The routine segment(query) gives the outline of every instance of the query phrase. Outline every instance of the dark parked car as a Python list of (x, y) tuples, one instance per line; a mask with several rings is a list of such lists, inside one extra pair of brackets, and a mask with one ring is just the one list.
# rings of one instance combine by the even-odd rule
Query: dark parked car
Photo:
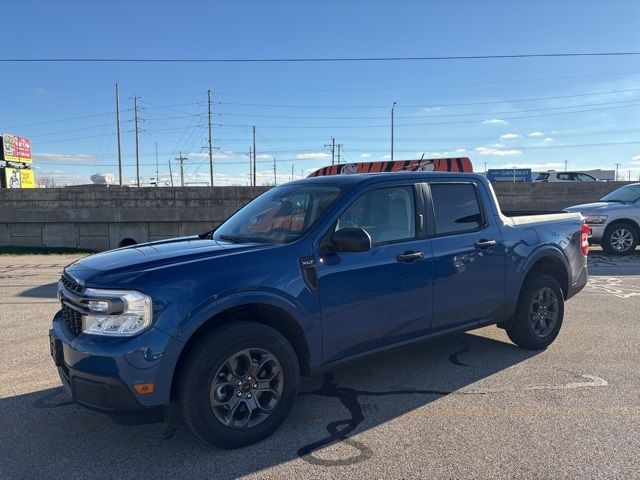
[(51, 351), (64, 385), (77, 403), (109, 413), (141, 412), (165, 407), (176, 400), (185, 423), (205, 442), (224, 447), (239, 447), (265, 438), (282, 423), (296, 398), (300, 376), (359, 356), (445, 334), (496, 324), (517, 344), (528, 349), (543, 349), (554, 341), (563, 323), (564, 302), (582, 289), (587, 280), (587, 238), (581, 215), (568, 213), (512, 218), (502, 215), (489, 182), (482, 175), (420, 172), (329, 176), (304, 179), (273, 188), (247, 205), (214, 231), (202, 235), (132, 246), (83, 258), (65, 268), (58, 290), (62, 308), (55, 316), (50, 334)]

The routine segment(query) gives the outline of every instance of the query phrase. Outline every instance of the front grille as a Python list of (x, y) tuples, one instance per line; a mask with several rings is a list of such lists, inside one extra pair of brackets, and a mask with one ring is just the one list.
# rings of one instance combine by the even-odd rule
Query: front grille
[(64, 272), (61, 278), (61, 281), (65, 288), (71, 292), (77, 294), (82, 294), (84, 290), (84, 287), (78, 283), (73, 279)]
[(80, 312), (62, 303), (62, 311), (63, 319), (65, 323), (69, 330), (77, 336), (82, 332), (82, 320)]

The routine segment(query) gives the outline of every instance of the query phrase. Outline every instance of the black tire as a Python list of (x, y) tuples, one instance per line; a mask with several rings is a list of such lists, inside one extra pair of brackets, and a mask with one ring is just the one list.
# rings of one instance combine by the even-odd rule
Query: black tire
[[(506, 330), (509, 337), (516, 345), (529, 350), (539, 350), (547, 348), (555, 339), (560, 331), (564, 314), (564, 298), (562, 290), (557, 280), (552, 276), (541, 273), (533, 273), (528, 277), (523, 285), (512, 324)], [(545, 295), (552, 300), (555, 296), (555, 303), (549, 303), (555, 307), (541, 308)]]
[(635, 251), (639, 241), (639, 235), (636, 226), (627, 222), (615, 222), (607, 227), (603, 236), (602, 245), (602, 249), (606, 254), (619, 256), (631, 254)]
[[(180, 373), (178, 389), (178, 400), (184, 421), (196, 436), (208, 444), (224, 448), (237, 448), (257, 442), (272, 434), (286, 418), (297, 395), (300, 379), (299, 364), (294, 350), (285, 337), (270, 327), (255, 322), (240, 321), (227, 324), (213, 330), (195, 345), (189, 353)], [(229, 369), (230, 361), (238, 363), (238, 359), (249, 358), (251, 365), (260, 364), (261, 357), (253, 358), (254, 352), (268, 352), (280, 367), (281, 374), (275, 387), (282, 390), (268, 414), (260, 408), (250, 412), (249, 401), (258, 406), (260, 391), (251, 390), (245, 385), (239, 386), (237, 382), (246, 380), (245, 375), (226, 375), (226, 369), (233, 373), (237, 368)], [(238, 411), (246, 410), (249, 419), (246, 426), (224, 424), (225, 418), (231, 422), (236, 422), (235, 415), (229, 407), (232, 400), (238, 405)], [(218, 399), (218, 390), (233, 388), (227, 404), (214, 406)], [(234, 380), (216, 390), (214, 386), (223, 383), (218, 380), (223, 374)], [(248, 399), (252, 391), (254, 393), (253, 400)], [(235, 399), (236, 393), (241, 399)], [(269, 367), (278, 372), (277, 368)], [(255, 425), (248, 424), (258, 421)], [(244, 356), (244, 352), (251, 352)]]

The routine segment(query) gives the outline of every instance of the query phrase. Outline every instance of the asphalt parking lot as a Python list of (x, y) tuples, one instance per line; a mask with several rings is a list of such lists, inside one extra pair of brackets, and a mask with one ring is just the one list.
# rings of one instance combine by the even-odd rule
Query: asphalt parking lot
[(487, 328), (375, 356), (304, 381), (298, 402), (282, 429), (260, 444), (234, 451), (213, 450), (196, 440), (183, 425), (167, 429), (163, 423), (131, 427), (118, 425), (107, 416), (75, 406), (64, 393), (50, 357), (47, 333), (51, 318), (56, 311), (55, 284), (64, 265), (74, 258), (66, 256), (0, 256), (0, 411), (0, 479), (63, 478), (183, 478), (206, 479), (247, 477), (263, 478), (640, 478), (640, 378), (638, 367), (640, 356), (640, 255), (622, 259), (607, 258), (596, 252), (590, 258), (591, 281), (582, 293), (568, 303), (564, 325), (558, 340), (545, 352), (529, 352), (513, 346), (501, 329)]

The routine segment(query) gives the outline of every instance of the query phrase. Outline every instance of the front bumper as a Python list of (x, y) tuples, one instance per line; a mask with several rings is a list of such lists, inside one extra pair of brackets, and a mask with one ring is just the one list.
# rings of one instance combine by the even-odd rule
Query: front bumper
[[(74, 336), (64, 323), (60, 312), (54, 317), (53, 326), (49, 333), (51, 353), (58, 370), (63, 385), (74, 401), (89, 408), (109, 413), (139, 413), (168, 405), (170, 400), (170, 394), (173, 371), (179, 355), (178, 341), (158, 330), (153, 328), (137, 336), (128, 338), (105, 338), (82, 334)], [(154, 383), (153, 393), (139, 394), (132, 387), (139, 383)]]

